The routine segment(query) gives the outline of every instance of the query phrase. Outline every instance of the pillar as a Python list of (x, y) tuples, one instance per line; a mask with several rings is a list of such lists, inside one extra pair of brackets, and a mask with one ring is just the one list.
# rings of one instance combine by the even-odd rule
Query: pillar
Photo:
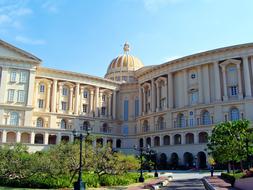
[(156, 104), (155, 99), (156, 101), (155, 96), (156, 98), (155, 93), (155, 89), (156, 91), (155, 86), (155, 82), (153, 78), (151, 81), (151, 111), (154, 112), (155, 112), (156, 106), (155, 108)]
[(20, 143), (21, 141), (21, 132), (19, 130), (16, 134), (16, 143)]
[(193, 135), (194, 133), (194, 144), (199, 144), (199, 137), (198, 132), (194, 132)]
[(31, 133), (30, 139), (31, 137), (30, 142), (32, 144), (34, 144), (35, 140), (35, 134), (36, 133), (32, 132)]
[(51, 84), (48, 84), (47, 87), (47, 93), (46, 106), (46, 112), (49, 112), (50, 110), (50, 105), (51, 91)]
[(79, 107), (80, 105), (80, 113), (83, 113), (83, 99), (84, 87), (81, 87), (80, 94), (79, 98), (80, 97), (79, 101), (80, 101)]
[(181, 144), (186, 144), (186, 135), (187, 134), (183, 133), (179, 135), (181, 135)]
[(116, 147), (116, 143), (117, 139), (115, 138), (113, 138), (112, 141), (113, 141), (112, 144), (112, 148), (115, 149)]
[(188, 81), (187, 77), (188, 79), (187, 74), (187, 70), (185, 70), (187, 69), (183, 70), (183, 77), (184, 89), (183, 93), (184, 91), (184, 106), (187, 106), (188, 104)]
[(99, 115), (99, 87), (96, 87), (95, 94), (95, 116), (98, 117)]
[(51, 104), (52, 108), (51, 107), (52, 110), (50, 111), (55, 112), (56, 112), (56, 102), (57, 88), (57, 80), (55, 80), (54, 79), (53, 84), (52, 98), (51, 102), (52, 100)]
[(160, 94), (159, 87), (159, 83), (157, 80), (156, 84), (156, 88), (157, 94), (156, 92), (157, 96), (156, 95), (157, 100), (156, 98), (157, 104), (157, 108), (156, 106), (157, 113), (159, 111), (160, 107)]
[(110, 93), (108, 96), (108, 115), (110, 119), (111, 117), (111, 100), (112, 96)]
[(79, 93), (80, 89), (80, 83), (76, 83), (75, 92), (75, 101), (74, 114), (77, 115), (78, 115), (78, 107), (80, 106), (78, 106), (80, 99), (79, 101), (80, 95)]
[[(5, 103), (5, 93), (7, 92), (6, 88), (7, 84), (7, 81), (9, 81), (8, 76), (8, 68), (4, 66), (1, 66), (2, 70), (1, 71), (0, 90), (0, 103)], [(32, 97), (31, 99), (33, 99)]]
[(227, 101), (228, 99), (227, 90), (227, 86), (226, 71), (225, 66), (222, 66), (222, 70), (223, 80), (223, 91), (224, 89), (223, 96), (223, 101)]
[(94, 148), (98, 145), (96, 145), (96, 140), (95, 138), (92, 142), (93, 149)]
[(4, 130), (2, 132), (2, 143), (6, 143), (7, 136), (7, 132), (8, 131)]
[(90, 105), (89, 112), (92, 113), (93, 111), (93, 106), (94, 102), (93, 98), (94, 94), (94, 90), (91, 89), (90, 91), (89, 98), (89, 107)]
[(164, 94), (166, 95), (165, 99), (165, 103), (164, 104), (166, 105), (163, 105), (163, 110), (167, 108), (168, 106), (168, 90), (167, 79), (165, 82), (165, 88), (164, 86), (165, 90), (166, 93)]
[(242, 99), (243, 97), (242, 88), (242, 84), (241, 69), (240, 64), (237, 64), (237, 68), (238, 78), (238, 93), (239, 99)]
[(34, 83), (36, 74), (36, 70), (30, 70), (29, 77), (29, 84), (28, 88), (27, 101), (27, 106), (32, 106), (33, 104), (34, 96), (33, 98), (34, 88)]
[(198, 85), (199, 99), (199, 103), (203, 103), (203, 92), (202, 83), (202, 79), (201, 66), (199, 66), (197, 67), (198, 81)]
[(74, 141), (74, 135), (72, 134), (70, 134), (70, 142), (73, 143)]
[(44, 137), (44, 145), (48, 145), (49, 135), (49, 133), (45, 132)]
[(158, 136), (160, 137), (160, 146), (163, 146), (164, 144), (164, 140), (162, 135)]
[(69, 114), (72, 114), (73, 112), (73, 87), (70, 87), (70, 91), (69, 100), (69, 109), (68, 110)]
[(116, 119), (116, 90), (114, 90), (113, 93), (113, 119)]
[(147, 95), (145, 91), (144, 87), (142, 87), (143, 91), (143, 103), (144, 109), (143, 107), (144, 111), (142, 112), (146, 113), (147, 111), (146, 102), (147, 104)]
[(142, 114), (142, 88), (140, 84), (139, 86), (139, 116), (143, 115)]
[(174, 105), (173, 100), (173, 77), (171, 72), (169, 72), (168, 75), (168, 99), (169, 97), (168, 102), (169, 100), (168, 105), (170, 109), (173, 108), (173, 103)]
[(252, 96), (251, 88), (250, 77), (249, 68), (248, 57), (243, 57), (243, 70), (244, 74), (245, 90), (245, 94), (246, 98), (248, 98)]
[(62, 133), (58, 132), (57, 137), (57, 144), (60, 144), (61, 142), (61, 134)]
[(214, 76), (215, 92), (215, 101), (219, 102), (220, 100), (221, 102), (221, 91), (220, 78), (220, 74), (218, 62), (217, 61), (213, 63), (214, 65)]
[(39, 82), (37, 81), (35, 81), (35, 93), (34, 98), (35, 96), (34, 101), (34, 107), (37, 108), (38, 108), (37, 102), (38, 98)]
[(62, 109), (61, 107), (61, 103), (62, 89), (63, 88), (62, 84), (59, 84), (59, 92), (58, 105), (58, 111)]

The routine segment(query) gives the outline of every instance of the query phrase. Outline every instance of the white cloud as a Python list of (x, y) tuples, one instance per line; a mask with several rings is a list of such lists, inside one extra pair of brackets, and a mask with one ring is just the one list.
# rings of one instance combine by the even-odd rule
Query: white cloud
[(59, 8), (62, 3), (64, 3), (64, 0), (48, 0), (44, 1), (44, 2), (41, 7), (49, 12), (53, 13), (57, 13), (59, 12)]
[(43, 40), (41, 39), (33, 39), (23, 36), (16, 36), (15, 39), (16, 41), (24, 44), (33, 45), (43, 45), (47, 43)]
[(7, 15), (6, 14), (2, 14), (1, 16), (0, 14), (0, 25), (3, 24), (10, 23), (12, 19)]

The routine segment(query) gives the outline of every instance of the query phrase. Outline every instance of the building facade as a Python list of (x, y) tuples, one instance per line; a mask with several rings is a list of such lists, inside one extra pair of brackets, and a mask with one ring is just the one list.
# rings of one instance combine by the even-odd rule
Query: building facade
[(137, 58), (129, 54), (129, 44), (124, 44), (124, 53), (112, 60), (104, 78), (66, 71), (58, 70), (42, 67), (40, 59), (26, 52), (3, 41), (0, 41), (0, 144), (20, 142), (28, 145), (31, 152), (44, 149), (51, 145), (66, 141), (74, 141), (72, 130), (84, 131), (89, 126), (94, 137), (93, 143), (94, 147), (99, 143), (104, 145), (109, 143), (113, 148), (130, 153), (134, 153), (134, 145), (145, 147), (149, 145), (158, 152), (158, 156), (171, 160), (171, 158), (178, 158), (180, 164), (189, 165), (189, 158), (193, 157), (198, 166), (206, 165), (207, 155), (206, 149), (207, 138), (215, 124), (230, 120), (236, 120), (244, 118), (253, 121), (253, 99), (252, 95), (253, 73), (253, 44), (244, 44), (212, 50), (184, 57), (158, 65), (146, 66)]

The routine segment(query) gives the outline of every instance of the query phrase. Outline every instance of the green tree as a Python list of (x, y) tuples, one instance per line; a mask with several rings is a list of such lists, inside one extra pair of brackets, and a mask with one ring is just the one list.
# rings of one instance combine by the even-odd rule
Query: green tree
[[(212, 131), (212, 135), (209, 137), (209, 141), (207, 145), (207, 146), (209, 150), (209, 154), (217, 161), (221, 163), (228, 163), (228, 168), (230, 168), (230, 163), (233, 163), (233, 167), (235, 162), (241, 162), (242, 160), (246, 160), (246, 139), (248, 139), (251, 143), (252, 141), (252, 135), (250, 131), (249, 125), (249, 121), (247, 120), (237, 120), (239, 121), (234, 121), (224, 122), (217, 125), (216, 125)], [(252, 148), (250, 148), (249, 151), (252, 152)], [(234, 166), (233, 169), (234, 171)]]

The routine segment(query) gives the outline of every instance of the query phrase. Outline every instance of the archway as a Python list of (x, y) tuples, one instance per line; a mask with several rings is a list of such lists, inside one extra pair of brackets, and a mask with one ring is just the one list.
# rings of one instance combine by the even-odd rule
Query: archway
[(194, 134), (190, 133), (187, 133), (185, 136), (185, 137), (186, 142), (185, 140), (186, 144), (194, 144)]
[(15, 143), (16, 141), (16, 133), (14, 132), (8, 132), (7, 135), (6, 142), (9, 143)]
[(208, 141), (208, 134), (205, 132), (200, 132), (199, 135), (199, 143), (207, 143)]
[(152, 138), (148, 137), (146, 139), (146, 145), (149, 146), (147, 145), (151, 146), (151, 139)]
[(158, 169), (164, 169), (162, 170), (167, 169), (167, 155), (164, 153), (163, 152), (160, 156), (158, 167)]
[(193, 158), (194, 160), (192, 153), (186, 152), (185, 151), (183, 158), (184, 156), (184, 163), (187, 168), (189, 168), (193, 166)]
[(164, 145), (170, 145), (170, 136), (166, 135), (163, 137), (164, 143)]
[(25, 132), (21, 134), (21, 143), (30, 143), (30, 134)]
[(198, 168), (203, 169), (207, 167), (206, 162), (206, 154), (202, 151), (200, 152), (198, 152), (197, 156), (198, 166), (197, 164)]
[(104, 146), (103, 145), (103, 138), (99, 138), (97, 139), (96, 140), (96, 145), (100, 147)]
[(61, 141), (65, 143), (68, 143), (70, 139), (69, 136), (65, 135), (61, 136)]
[(154, 139), (154, 145), (155, 147), (160, 146), (160, 137), (156, 136)]
[(43, 144), (44, 140), (44, 138), (43, 134), (36, 134), (35, 137), (35, 142), (33, 143), (38, 144)]
[(143, 143), (143, 139), (142, 137), (139, 141), (139, 147), (143, 147), (144, 141)]
[(112, 139), (108, 139), (107, 142), (107, 146), (111, 147), (112, 149), (113, 141)]
[(171, 158), (170, 161), (172, 169), (176, 169), (178, 165), (179, 161), (179, 159), (178, 154), (174, 152), (174, 153), (171, 154)]
[(56, 144), (57, 136), (55, 135), (49, 135), (48, 140), (48, 144), (52, 145), (55, 144)]
[(121, 140), (119, 139), (117, 139), (116, 144), (116, 148), (121, 148)]
[(181, 144), (181, 135), (180, 134), (176, 134), (175, 136), (174, 134), (174, 144), (176, 145)]

